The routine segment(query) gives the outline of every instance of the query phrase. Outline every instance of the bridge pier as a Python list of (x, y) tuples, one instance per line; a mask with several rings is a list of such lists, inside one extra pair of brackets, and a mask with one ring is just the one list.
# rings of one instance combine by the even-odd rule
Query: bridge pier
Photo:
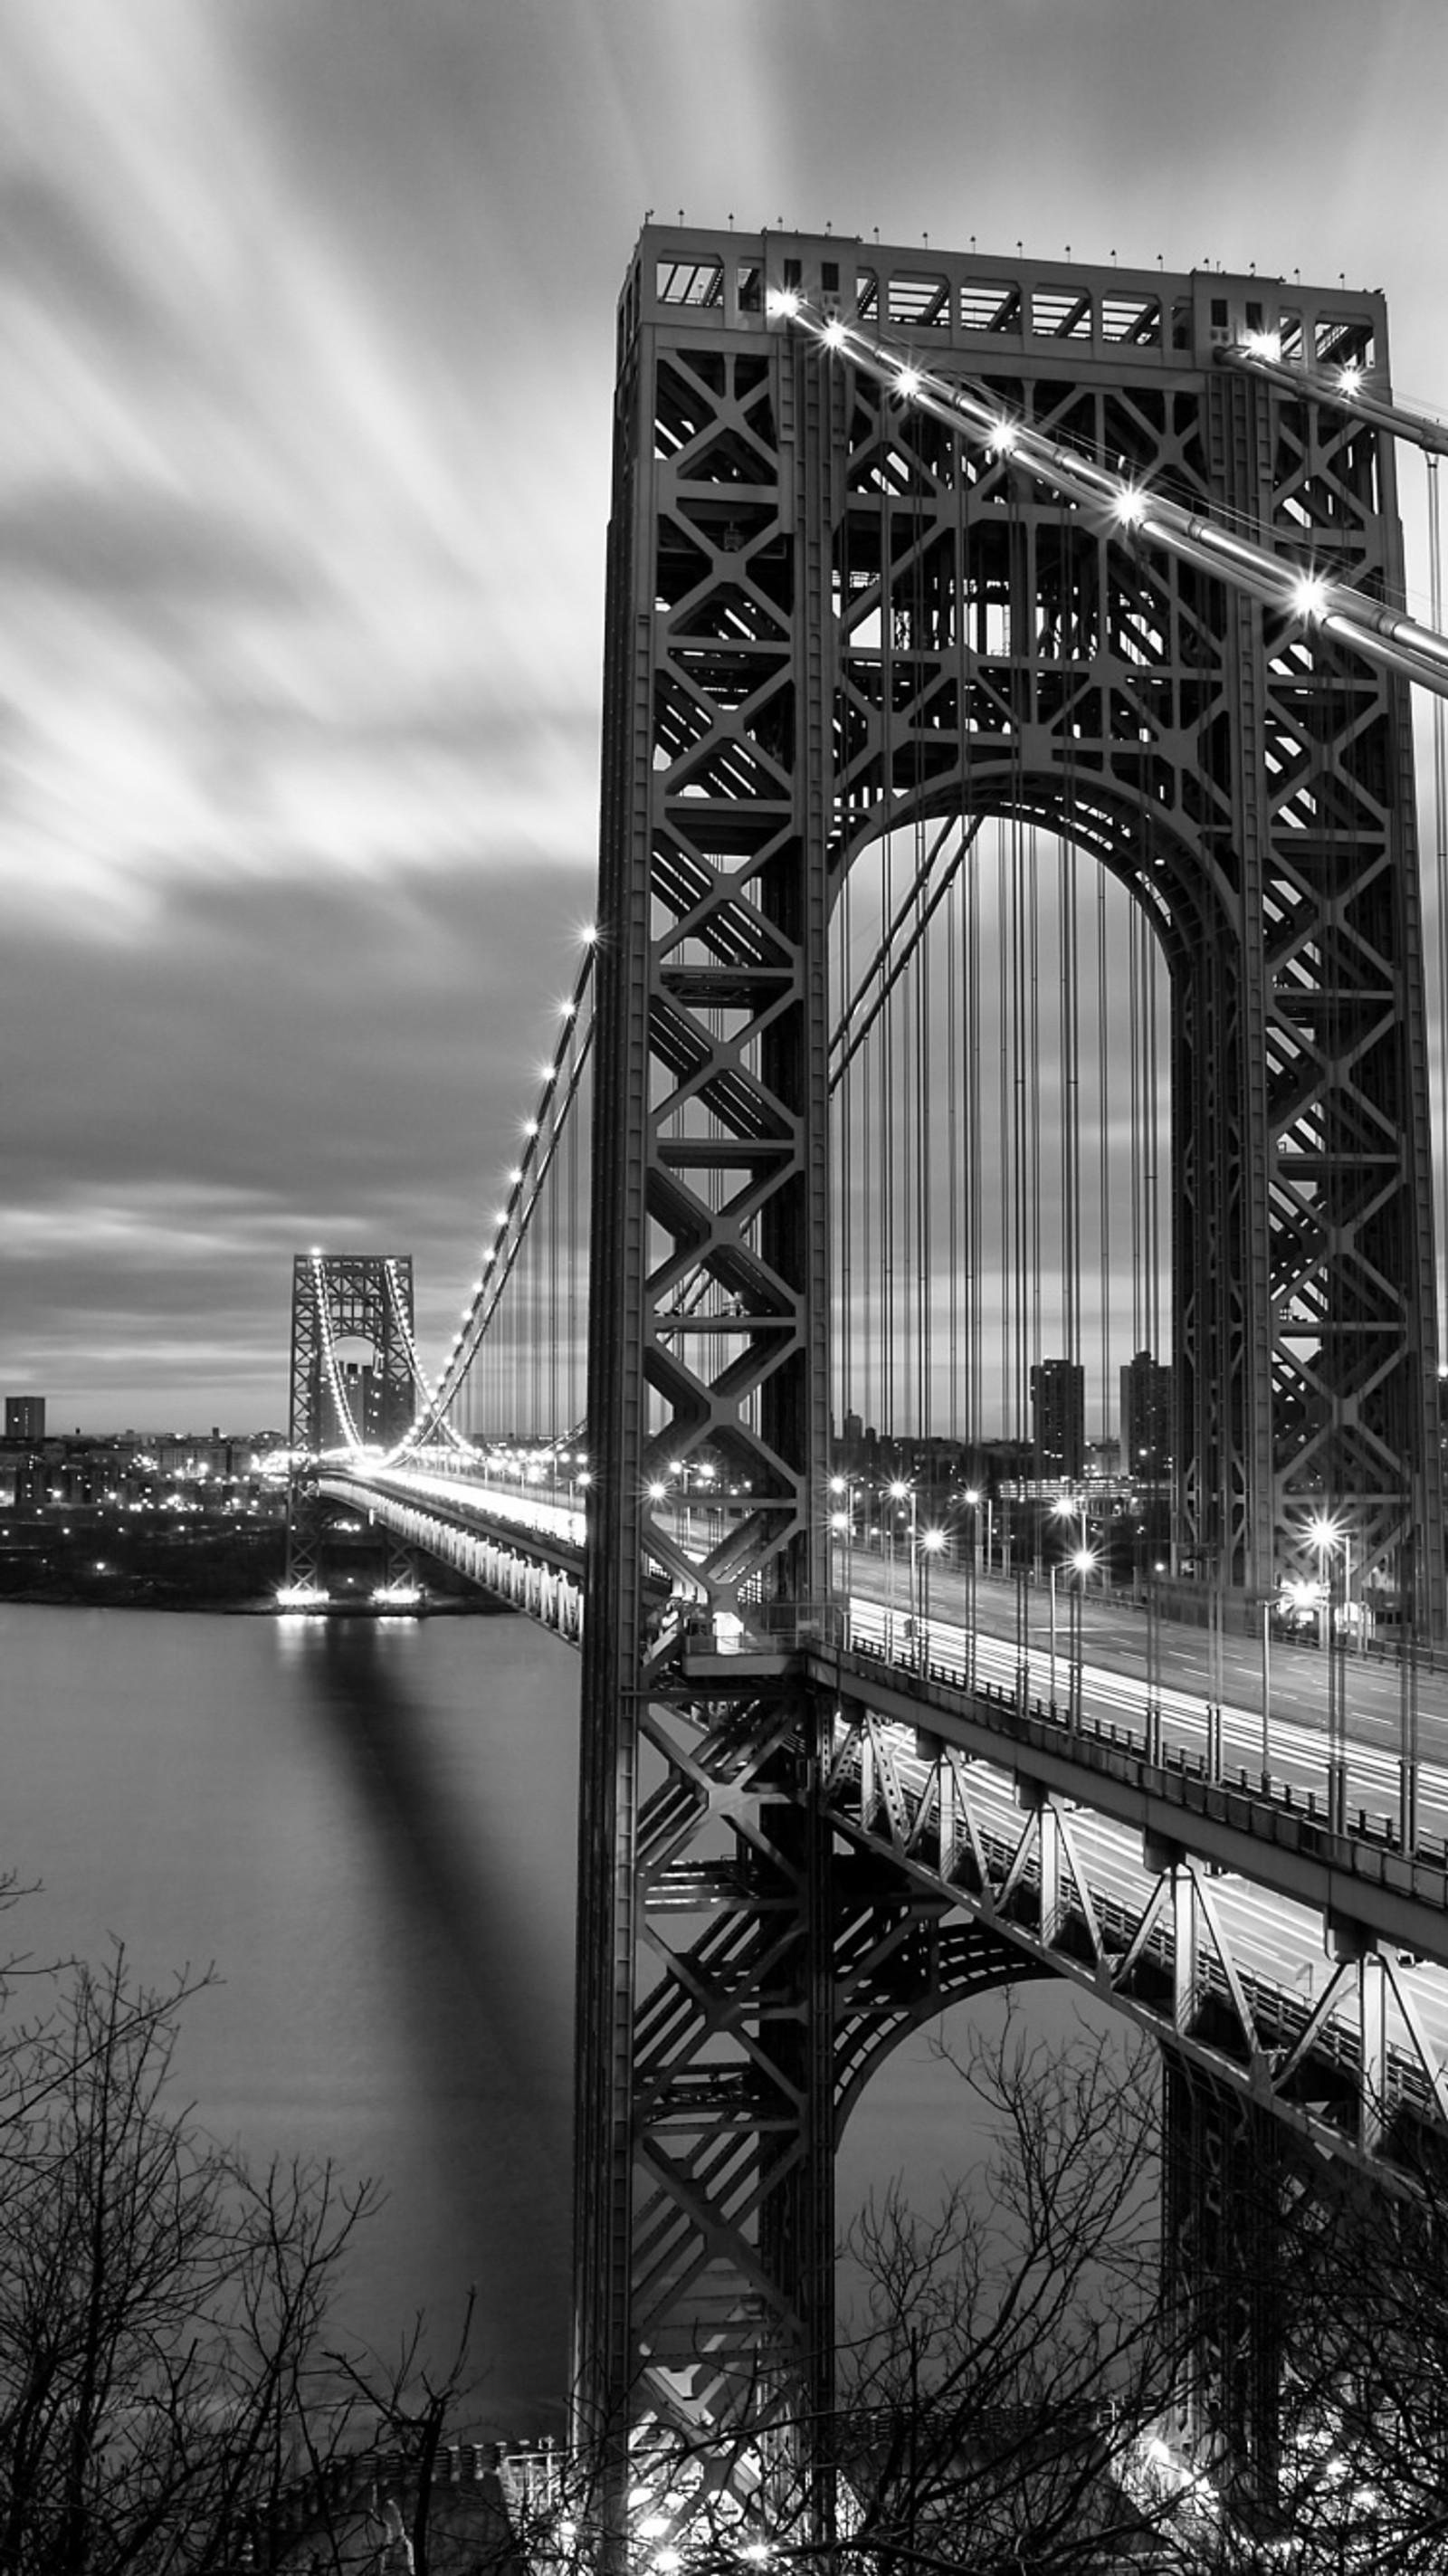
[(1282, 2381), (1289, 2321), (1281, 2255), (1292, 2164), (1289, 2136), (1270, 2110), (1216, 2083), (1167, 2046), (1163, 2048), (1162, 2248), (1167, 2314), (1181, 2375), (1174, 2443), (1197, 2470), (1213, 2476), (1233, 2510), (1268, 2527), (1277, 2503)]

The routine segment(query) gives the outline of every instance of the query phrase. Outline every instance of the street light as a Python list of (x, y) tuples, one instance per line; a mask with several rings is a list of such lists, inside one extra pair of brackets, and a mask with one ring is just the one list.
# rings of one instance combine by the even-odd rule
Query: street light
[[(973, 1686), (975, 1671), (978, 1589), (981, 1572), (981, 1539), (980, 1506), (984, 1498), (979, 1488), (973, 1486), (965, 1489), (962, 1499), (971, 1510), (971, 1542), (967, 1565), (965, 1647), (966, 1662), (965, 1679), (967, 1688)], [(989, 1558), (990, 1506), (987, 1499), (987, 1565)]]
[(946, 1545), (946, 1532), (933, 1526), (920, 1534), (919, 1545), (922, 1557), (923, 1625), (923, 1670), (928, 1675), (930, 1666), (930, 1561), (942, 1552)]
[[(895, 1479), (887, 1485), (887, 1495), (897, 1506), (908, 1501), (910, 1508), (907, 1565), (907, 1624), (913, 1634), (915, 1607), (915, 1566), (916, 1506), (913, 1488), (905, 1480)], [(893, 1627), (897, 1512), (890, 1519), (889, 1595), (889, 1615), (886, 1629), (893, 1658)]]
[(971, 1569), (973, 1576), (978, 1575), (980, 1568), (981, 1549), (980, 1536), (979, 1508), (983, 1498), (979, 1489), (972, 1487), (963, 1490), (961, 1499), (972, 1512)]
[(1080, 1728), (1082, 1696), (1082, 1609), (1086, 1580), (1098, 1563), (1097, 1554), (1087, 1544), (1083, 1542), (1067, 1560), (1079, 1579), (1069, 1595), (1071, 1630), (1068, 1653), (1068, 1690), (1069, 1724), (1073, 1734)]
[(1338, 1547), (1344, 1554), (1344, 1609), (1346, 1605), (1346, 1585), (1350, 1577), (1350, 1542), (1347, 1530), (1330, 1515), (1318, 1512), (1308, 1525), (1308, 1536), (1319, 1557), (1319, 1578), (1325, 1597), (1327, 1676), (1327, 1819), (1329, 1832), (1341, 1834), (1346, 1826), (1347, 1756), (1344, 1689), (1338, 1621), (1335, 1615), (1333, 1573)]
[(854, 1495), (847, 1478), (834, 1476), (829, 1479), (829, 1492), (833, 1506), (830, 1518), (831, 1532), (836, 1540), (844, 1540), (844, 1589), (847, 1627), (852, 1614)]

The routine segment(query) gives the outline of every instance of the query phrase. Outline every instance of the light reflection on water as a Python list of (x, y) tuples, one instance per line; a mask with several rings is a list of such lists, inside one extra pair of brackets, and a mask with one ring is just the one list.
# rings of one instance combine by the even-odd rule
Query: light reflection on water
[(187, 2009), (179, 2074), (208, 2125), (258, 2154), (296, 2149), (384, 2179), (390, 2196), (354, 2263), (347, 2313), (385, 2351), (425, 2306), (443, 2347), (455, 2336), (469, 2284), (479, 2289), (474, 2354), (486, 2377), (483, 2408), (506, 2431), (558, 2430), (567, 2359), (576, 1656), (518, 1618), (330, 1623), (9, 1608), (0, 1612), (0, 1756), (5, 1784), (2, 1864), (45, 1887), (7, 1922), (11, 1949), (97, 1954), (114, 1935), (148, 1975), (215, 1962), (225, 1983)]

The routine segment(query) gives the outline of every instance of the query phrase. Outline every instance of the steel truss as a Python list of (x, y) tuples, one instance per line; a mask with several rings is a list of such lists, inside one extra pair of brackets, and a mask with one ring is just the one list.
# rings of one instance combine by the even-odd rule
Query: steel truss
[(476, 1514), (452, 1516), (430, 1504), (411, 1502), (365, 1476), (355, 1478), (337, 1471), (323, 1471), (314, 1479), (318, 1500), (361, 1509), (399, 1545), (434, 1557), (512, 1609), (523, 1612), (573, 1645), (582, 1642), (583, 1596), (576, 1565), (559, 1554), (549, 1558), (534, 1534), (525, 1539), (505, 1525), (478, 1528)]
[[(769, 313), (786, 286), (994, 389), (1004, 411), (1387, 598), (1402, 582), (1390, 452), (1372, 427), (1212, 364), (1275, 292), (1265, 282), (1046, 268), (803, 239), (646, 230), (621, 303), (606, 658), (588, 1416), (595, 1499), (587, 1567), (580, 1861), (576, 2393), (580, 2436), (616, 2440), (651, 2407), (684, 2422), (829, 2405), (833, 2143), (840, 2102), (889, 2036), (888, 2011), (847, 2046), (839, 1907), (856, 1886), (861, 1954), (886, 1957), (901, 1905), (925, 1904), (932, 1938), (985, 1942), (1058, 1972), (1087, 1926), (1087, 1973), (1187, 2048), (1206, 2048), (1209, 2011), (1241, 2027), (1235, 2072), (1311, 2118), (1329, 2021), (1279, 2035), (1215, 1938), (1212, 1888), (1185, 1851), (1161, 1872), (1149, 1923), (1106, 1926), (1080, 1895), (1067, 1814), (1049, 1799), (1023, 1819), (1009, 1857), (981, 1847), (967, 1929), (942, 1929), (962, 1890), (914, 1849), (934, 1830), (877, 1744), (868, 1797), (838, 1765), (833, 1706), (792, 1657), (829, 1588), (828, 911), (856, 853), (917, 816), (1015, 814), (1072, 838), (1128, 885), (1160, 937), (1173, 983), (1179, 1499), (1189, 1555), (1231, 1586), (1267, 1591), (1309, 1505), (1348, 1513), (1363, 1559), (1441, 1607), (1442, 1525), (1436, 1448), (1423, 1002), (1406, 690), (1400, 679), (1028, 476), (988, 443), (943, 426)], [(680, 1552), (648, 1489), (702, 1448), (741, 1494), (698, 1565)], [(691, 1658), (689, 1689), (652, 1632), (647, 1586), (662, 1571), (695, 1597), (704, 1627), (746, 1613), (765, 1651)], [(1342, 1964), (1360, 1992), (1354, 2103), (1390, 2100), (1378, 2029), (1392, 1967), (1376, 1956)], [(1382, 367), (1385, 316), (1377, 298), (1303, 290), (1305, 328), (1358, 333)], [(1038, 1925), (1000, 1925), (1001, 1871)]]
[(1350, 2152), (1390, 2169), (1398, 2153), (1410, 2154), (1426, 2129), (1448, 2126), (1448, 2079), (1397, 1945), (1345, 1921), (1314, 1928), (1334, 1954), (1306, 1999), (1247, 1961), (1210, 1863), (1189, 1847), (1190, 1818), (1181, 1818), (1182, 1841), (1096, 1832), (1088, 1853), (1077, 1817), (1080, 1800), (966, 1753), (847, 1697), (840, 1704), (825, 1792), (830, 1817), (851, 1843), (891, 1859), (909, 1877), (1017, 1947), (1037, 1968), (1091, 1987), (1226, 2095), (1242, 2094), (1330, 2153)]
[[(417, 1365), (413, 1329), (412, 1257), (387, 1255), (331, 1255), (313, 1252), (294, 1257), (291, 1315), (289, 1447), (293, 1462), (289, 1507), (287, 1583), (314, 1585), (320, 1573), (323, 1519), (310, 1462), (323, 1449), (364, 1445), (386, 1448), (402, 1437), (413, 1417)], [(338, 1356), (338, 1343), (357, 1340), (369, 1346), (370, 1359), (360, 1367)]]

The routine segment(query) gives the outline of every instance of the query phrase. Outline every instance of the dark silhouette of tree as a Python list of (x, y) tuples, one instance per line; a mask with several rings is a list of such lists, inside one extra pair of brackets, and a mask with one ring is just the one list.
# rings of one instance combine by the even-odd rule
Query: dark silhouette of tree
[(342, 2186), (331, 2167), (274, 2159), (259, 2170), (205, 2134), (167, 2092), (180, 2010), (199, 1982), (183, 1978), (159, 1991), (135, 1984), (118, 1949), (103, 1970), (77, 1965), (48, 1981), (47, 2001), (8, 2026), (0, 2043), (0, 2564), (9, 2576), (160, 2576), (225, 2567), (235, 2531), (273, 2500), (319, 2443), (333, 2406), (319, 2370), (319, 2336), (347, 2245), (375, 2198), (368, 2184)]

